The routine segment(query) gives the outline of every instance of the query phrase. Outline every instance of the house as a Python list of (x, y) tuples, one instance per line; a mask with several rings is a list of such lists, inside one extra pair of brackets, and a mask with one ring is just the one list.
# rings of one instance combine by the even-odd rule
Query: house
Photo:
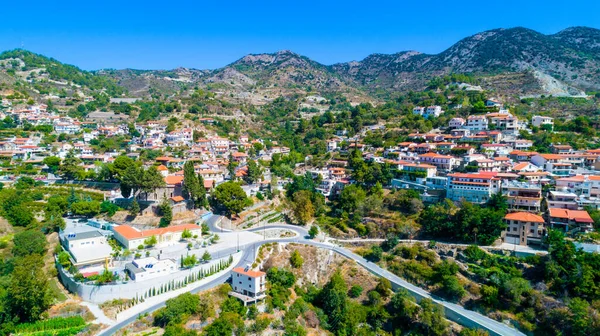
[(125, 265), (125, 271), (133, 281), (139, 282), (163, 276), (173, 273), (177, 271), (177, 265), (175, 261), (171, 259), (158, 259), (154, 257), (145, 257), (147, 258), (136, 259)]
[(425, 114), (425, 108), (423, 107), (418, 106), (414, 108), (413, 109), (413, 114), (419, 115), (422, 116)]
[(545, 116), (542, 116), (534, 115), (531, 122), (533, 126), (537, 127), (541, 127), (545, 125), (549, 125), (551, 131), (553, 128), (553, 118)]
[(109, 244), (106, 236), (102, 234), (99, 230), (93, 228), (87, 227), (70, 229), (60, 233), (60, 240), (62, 245), (69, 253), (71, 257), (71, 261), (74, 266), (78, 268), (82, 268), (90, 266), (97, 266), (109, 264), (112, 259), (112, 248)]
[(145, 245), (144, 241), (148, 238), (155, 236), (157, 240), (157, 245), (166, 246), (175, 244), (181, 240), (181, 236), (184, 231), (187, 230), (193, 235), (201, 236), (202, 232), (201, 227), (193, 224), (183, 224), (160, 228), (145, 230), (139, 230), (128, 225), (120, 225), (112, 227), (115, 239), (127, 249), (136, 249), (141, 245)]
[(454, 156), (442, 155), (434, 153), (427, 153), (418, 156), (418, 160), (423, 163), (432, 165), (437, 167), (437, 169), (450, 171), (457, 165), (457, 160)]
[(531, 243), (540, 244), (547, 231), (544, 218), (538, 215), (527, 212), (513, 212), (505, 215), (504, 220), (507, 226), (501, 236), (504, 242), (506, 243), (525, 246)]
[(411, 163), (403, 165), (403, 167), (400, 173), (406, 175), (417, 178), (421, 178), (432, 177), (436, 176), (437, 169), (436, 166), (428, 164), (422, 164), (418, 162), (416, 163)]
[(246, 268), (237, 267), (232, 270), (231, 277), (231, 286), (233, 291), (229, 294), (240, 299), (243, 301), (244, 305), (251, 302), (255, 302), (266, 297), (266, 272), (251, 270), (249, 266), (244, 267)]
[(550, 147), (553, 154), (568, 154), (572, 152), (572, 148), (570, 145), (552, 144), (551, 147)]
[(452, 118), (449, 122), (448, 127), (453, 129), (458, 128), (460, 128), (464, 126), (466, 122), (465, 119), (456, 117), (457, 118)]
[(512, 210), (516, 210), (534, 212), (540, 212), (541, 209), (542, 197), (541, 187), (536, 184), (532, 184), (524, 182), (512, 181), (504, 181), (501, 188), (502, 194), (507, 197), (508, 208)]
[(518, 173), (523, 172), (536, 172), (540, 171), (540, 168), (536, 166), (529, 162), (520, 162), (516, 164), (512, 167), (512, 171), (518, 174)]
[(544, 171), (548, 172), (553, 175), (562, 176), (569, 176), (573, 168), (571, 163), (566, 163), (562, 155), (556, 154), (538, 154), (531, 157), (531, 162), (537, 166), (542, 167)]
[(569, 177), (559, 178), (555, 180), (556, 184), (556, 189), (574, 193), (580, 196), (588, 198), (600, 198), (600, 176), (592, 175), (577, 175)]
[(436, 106), (428, 106), (425, 111), (423, 115), (423, 117), (427, 118), (432, 117), (438, 117), (444, 112), (441, 108), (441, 106)]
[(593, 230), (593, 220), (587, 212), (583, 210), (574, 210), (554, 208), (548, 208), (548, 217), (551, 228), (558, 228), (568, 233), (587, 232)]
[(497, 172), (483, 172), (479, 173), (456, 173), (448, 174), (448, 182), (447, 197), (456, 203), (464, 200), (474, 203), (484, 203), (488, 201), (492, 194), (493, 194), (500, 190), (500, 179), (496, 177)]
[(502, 107), (502, 104), (498, 99), (492, 98), (485, 100), (485, 106), (488, 107)]
[(568, 192), (554, 191), (549, 191), (548, 195), (546, 199), (547, 204), (548, 208), (566, 209), (573, 210), (579, 210), (578, 198), (577, 194)]
[(488, 120), (486, 116), (484, 115), (472, 115), (467, 118), (467, 123), (465, 127), (463, 127), (473, 132), (483, 131), (488, 129)]

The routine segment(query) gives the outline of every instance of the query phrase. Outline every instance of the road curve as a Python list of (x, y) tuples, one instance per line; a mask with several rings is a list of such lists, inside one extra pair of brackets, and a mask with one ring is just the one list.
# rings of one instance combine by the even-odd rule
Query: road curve
[[(523, 333), (509, 326), (474, 311), (468, 310), (461, 306), (433, 296), (428, 292), (404, 280), (392, 273), (348, 250), (329, 243), (316, 242), (308, 239), (308, 230), (302, 227), (282, 224), (275, 224), (252, 228), (246, 231), (259, 233), (263, 230), (278, 229), (287, 229), (297, 233), (297, 237), (274, 239), (268, 239), (258, 242), (239, 246), (243, 252), (241, 260), (236, 266), (243, 266), (254, 262), (257, 251), (261, 245), (272, 242), (283, 243), (293, 242), (330, 250), (352, 260), (373, 274), (390, 280), (394, 288), (405, 288), (419, 301), (423, 298), (429, 298), (444, 307), (446, 317), (451, 320), (464, 326), (472, 328), (482, 328), (488, 331), (490, 335), (501, 336), (509, 336), (513, 335), (526, 336)], [(215, 287), (223, 283), (229, 278), (230, 274), (226, 273), (209, 282), (199, 286), (189, 292), (194, 293), (204, 291)], [(111, 335), (136, 320), (138, 316), (132, 316), (99, 333), (99, 335)], [(151, 313), (165, 306), (165, 302), (158, 303), (144, 310), (139, 314)], [(210, 227), (212, 231), (220, 231), (216, 224), (216, 219), (211, 218)], [(230, 251), (220, 251), (221, 255)]]

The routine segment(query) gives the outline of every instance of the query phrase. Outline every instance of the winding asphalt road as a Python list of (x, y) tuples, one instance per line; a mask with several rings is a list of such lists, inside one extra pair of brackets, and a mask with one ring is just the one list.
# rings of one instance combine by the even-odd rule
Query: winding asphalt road
[[(273, 242), (295, 242), (330, 250), (354, 261), (375, 275), (387, 278), (392, 284), (394, 289), (403, 288), (407, 290), (419, 301), (424, 298), (429, 298), (443, 306), (447, 318), (466, 327), (486, 329), (490, 335), (503, 336), (513, 335), (526, 336), (523, 333), (505, 324), (492, 319), (474, 311), (468, 310), (461, 306), (433, 296), (428, 292), (404, 280), (390, 272), (346, 249), (327, 243), (318, 242), (308, 239), (308, 232), (305, 228), (289, 225), (276, 224), (248, 229), (247, 231), (259, 233), (264, 230), (277, 229), (285, 229), (298, 233), (296, 237), (276, 239), (270, 239), (240, 246), (243, 253), (241, 260), (236, 266), (243, 266), (254, 262), (257, 251), (262, 244)], [(194, 288), (191, 293), (201, 292), (215, 287), (227, 281), (230, 275), (226, 273), (210, 282)], [(111, 335), (135, 321), (137, 317), (133, 316), (114, 325), (103, 331), (98, 335)], [(220, 232), (221, 230), (218, 226), (218, 216), (212, 216), (207, 221), (211, 231)], [(150, 313), (165, 306), (165, 302), (161, 302), (141, 312), (140, 314)], [(236, 249), (228, 249), (219, 252), (220, 256), (234, 253)]]

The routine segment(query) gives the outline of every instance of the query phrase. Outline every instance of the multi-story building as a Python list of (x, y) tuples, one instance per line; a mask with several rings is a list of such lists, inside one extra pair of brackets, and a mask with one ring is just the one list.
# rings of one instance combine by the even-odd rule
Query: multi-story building
[(447, 171), (451, 170), (459, 163), (456, 157), (446, 155), (442, 155), (434, 153), (427, 153), (418, 156), (418, 160), (423, 163), (432, 165), (437, 167), (437, 169)]
[(480, 173), (458, 173), (448, 174), (448, 181), (447, 198), (448, 198), (455, 202), (459, 202), (463, 200), (474, 203), (484, 203), (488, 201), (491, 195), (499, 191), (501, 183), (500, 179), (496, 177), (497, 172), (484, 172)]
[(577, 194), (568, 192), (554, 191), (550, 191), (546, 199), (547, 204), (549, 208), (566, 209), (573, 210), (578, 210), (579, 206), (577, 202), (578, 198)]
[(408, 176), (414, 176), (419, 178), (423, 178), (436, 176), (437, 169), (436, 166), (428, 164), (421, 164), (420, 162), (414, 163), (404, 164), (401, 173), (402, 173)]
[(266, 297), (266, 273), (261, 271), (252, 271), (248, 265), (245, 268), (237, 267), (232, 270), (231, 279), (231, 286), (234, 292), (230, 295), (241, 298), (245, 306), (249, 302), (255, 302)]
[(443, 112), (441, 106), (435, 106), (429, 106), (425, 109), (425, 113), (422, 115), (426, 118), (431, 117), (439, 117)]
[(422, 107), (418, 106), (414, 108), (413, 109), (413, 114), (423, 116), (425, 113), (425, 107)]
[(540, 212), (541, 208), (542, 196), (540, 185), (532, 184), (524, 182), (512, 181), (504, 181), (501, 186), (502, 194), (506, 196), (509, 209), (533, 212)]
[(562, 190), (577, 194), (578, 196), (582, 196), (588, 198), (600, 198), (600, 176), (592, 175), (578, 175), (574, 176), (561, 178), (555, 180), (557, 190)]
[(452, 118), (449, 122), (449, 128), (455, 129), (456, 128), (460, 128), (464, 126), (466, 122), (465, 119), (456, 117), (457, 118)]
[(465, 127), (463, 127), (473, 132), (483, 131), (488, 129), (488, 120), (486, 116), (484, 115), (472, 115), (467, 118), (467, 123)]
[(542, 238), (547, 234), (546, 226), (544, 218), (538, 215), (527, 212), (514, 212), (512, 213), (508, 213), (504, 218), (506, 225), (506, 229), (502, 234), (503, 242), (518, 245), (528, 245), (532, 243), (540, 245)]
[(566, 162), (562, 156), (558, 154), (540, 154), (532, 156), (531, 160), (532, 163), (539, 167), (543, 167), (544, 171), (548, 172), (553, 175), (560, 176), (569, 176), (573, 168), (571, 164)]
[(552, 208), (548, 208), (548, 216), (550, 227), (560, 229), (570, 234), (581, 232), (588, 232), (593, 230), (593, 220), (585, 210), (575, 210)]

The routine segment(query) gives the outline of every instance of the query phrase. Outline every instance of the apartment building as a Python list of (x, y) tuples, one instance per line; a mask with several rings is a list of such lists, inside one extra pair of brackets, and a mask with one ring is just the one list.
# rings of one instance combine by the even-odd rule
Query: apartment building
[(467, 118), (467, 122), (464, 128), (468, 129), (469, 131), (474, 132), (483, 131), (488, 129), (488, 120), (486, 116), (484, 115), (472, 115)]
[(427, 153), (418, 156), (418, 159), (421, 163), (428, 164), (435, 166), (437, 169), (442, 170), (448, 171), (453, 169), (454, 167), (458, 165), (458, 159), (452, 156), (436, 154), (437, 153)]
[(504, 242), (507, 243), (524, 246), (531, 244), (531, 243), (539, 245), (547, 232), (546, 225), (544, 218), (538, 215), (527, 212), (513, 212), (505, 215), (504, 220), (507, 226), (501, 236)]
[(573, 193), (588, 198), (600, 198), (600, 176), (592, 175), (578, 175), (574, 176), (561, 178), (555, 180), (557, 190), (562, 190)]
[(499, 178), (497, 178), (497, 172), (483, 172), (479, 173), (456, 173), (448, 174), (448, 181), (447, 198), (448, 198), (455, 202), (459, 202), (463, 200), (474, 203), (484, 203), (488, 201), (491, 195), (499, 191), (501, 183)]
[(542, 199), (541, 186), (538, 184), (531, 184), (526, 182), (512, 181), (503, 181), (501, 188), (502, 194), (506, 196), (509, 209), (519, 211), (540, 212), (541, 208)]

